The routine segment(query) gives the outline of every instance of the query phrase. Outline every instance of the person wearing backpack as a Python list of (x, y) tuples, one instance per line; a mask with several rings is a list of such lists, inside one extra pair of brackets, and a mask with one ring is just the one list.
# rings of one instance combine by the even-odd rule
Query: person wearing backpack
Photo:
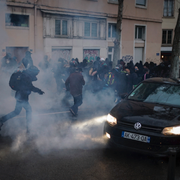
[(16, 91), (15, 95), (16, 103), (14, 111), (13, 111), (6, 115), (0, 118), (0, 128), (2, 127), (3, 123), (4, 123), (8, 120), (20, 114), (20, 113), (23, 107), (26, 111), (26, 128), (28, 134), (30, 131), (30, 125), (32, 118), (32, 109), (30, 104), (29, 103), (29, 95), (33, 92), (37, 93), (41, 95), (45, 93), (40, 89), (34, 86), (33, 87), (32, 81), (36, 81), (37, 79), (36, 75), (39, 73), (38, 67), (32, 66), (31, 67), (25, 70), (21, 71), (17, 71), (12, 74), (10, 78), (9, 84), (12, 89)]

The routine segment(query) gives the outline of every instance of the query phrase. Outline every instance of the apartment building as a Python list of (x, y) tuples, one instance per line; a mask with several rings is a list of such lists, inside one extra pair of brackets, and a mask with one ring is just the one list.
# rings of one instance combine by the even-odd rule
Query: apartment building
[[(81, 62), (85, 57), (89, 60), (95, 60), (97, 56), (105, 58), (108, 57), (111, 61), (113, 58), (113, 54), (117, 16), (118, 10), (118, 0), (68, 0), (64, 1), (60, 0), (0, 0), (0, 24), (1, 22), (0, 30), (2, 39), (0, 45), (1, 55), (3, 56), (8, 52), (17, 57), (19, 62), (27, 50), (31, 50), (34, 56), (39, 55), (36, 61), (40, 61), (41, 57), (47, 55), (55, 61), (60, 57), (70, 60), (72, 58), (78, 58)], [(120, 57), (127, 62), (131, 60), (135, 63), (140, 61), (147, 62), (152, 61), (156, 63), (160, 63), (161, 55), (162, 27), (163, 4), (164, 0), (125, 0), (124, 3), (122, 24)]]
[(175, 0), (164, 0), (163, 12), (162, 25), (162, 37), (161, 54), (161, 59), (164, 61), (169, 61), (171, 60), (172, 48), (173, 41), (175, 30), (175, 28), (178, 16), (178, 10), (180, 7), (180, 2), (179, 2)]

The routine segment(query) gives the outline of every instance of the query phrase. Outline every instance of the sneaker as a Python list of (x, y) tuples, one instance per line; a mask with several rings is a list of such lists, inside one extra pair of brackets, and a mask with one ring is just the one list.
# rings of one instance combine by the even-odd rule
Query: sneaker
[(71, 108), (69, 109), (71, 113), (73, 116), (77, 116), (77, 114), (75, 114), (73, 110)]
[(77, 116), (73, 116), (72, 118), (73, 122), (77, 121)]

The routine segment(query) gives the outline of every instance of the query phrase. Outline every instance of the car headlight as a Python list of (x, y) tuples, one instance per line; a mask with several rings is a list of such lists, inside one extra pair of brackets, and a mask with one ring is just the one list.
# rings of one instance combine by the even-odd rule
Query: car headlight
[(117, 119), (111, 115), (109, 113), (107, 116), (107, 121), (110, 125), (114, 125), (113, 126), (117, 124)]
[(180, 126), (175, 126), (173, 127), (167, 127), (163, 129), (162, 134), (167, 135), (180, 135)]

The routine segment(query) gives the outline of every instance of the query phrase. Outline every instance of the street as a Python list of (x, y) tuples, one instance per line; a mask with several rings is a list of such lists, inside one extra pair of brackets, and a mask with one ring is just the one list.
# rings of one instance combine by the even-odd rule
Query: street
[[(177, 157), (177, 152), (180, 152), (180, 105), (179, 101), (180, 95), (180, 68), (179, 64), (180, 44), (180, 6), (179, 1), (171, 0), (137, 0), (133, 1), (115, 0), (70, 0), (66, 1), (56, 0), (47, 1), (31, 0), (12, 0), (0, 1), (0, 49), (1, 53), (0, 72), (0, 180), (180, 180), (180, 156)], [(142, 150), (155, 153), (168, 153), (168, 157), (155, 157), (145, 154), (134, 152), (136, 150)], [(119, 146), (130, 147), (133, 151), (122, 148), (117, 149), (107, 146), (105, 139)]]
[[(10, 120), (3, 126), (0, 141), (0, 167), (1, 171), (0, 175), (0, 179), (5, 180), (55, 180), (59, 179), (68, 180), (85, 180), (98, 180), (102, 179), (113, 180), (119, 179), (126, 180), (152, 180), (167, 179), (168, 163), (168, 158), (157, 158), (139, 154), (123, 150), (115, 150), (107, 149), (102, 138), (103, 124), (106, 116), (107, 109), (102, 110), (95, 113), (88, 112), (82, 105), (79, 112), (79, 116), (76, 120), (71, 117), (68, 111), (47, 111), (38, 115), (33, 118), (40, 121), (34, 127), (35, 132), (31, 138), (27, 138), (23, 128), (24, 116), (17, 117), (16, 122), (18, 121), (22, 126), (18, 132), (12, 129), (12, 123), (15, 122)], [(176, 174), (176, 180), (180, 179), (180, 167), (177, 161)], [(11, 126), (11, 130), (7, 133), (8, 126)], [(18, 127), (17, 124), (14, 125), (17, 131)]]
[(102, 179), (113, 180), (119, 179), (128, 180), (135, 180), (137, 179), (142, 180), (146, 179), (151, 180), (167, 179), (167, 162), (162, 160), (157, 161), (154, 159), (149, 157), (126, 152), (119, 151), (119, 153), (115, 153), (110, 151), (106, 151), (104, 148), (98, 149), (90, 149), (86, 150), (80, 149), (66, 149), (62, 150), (54, 151), (45, 155), (39, 154), (36, 149), (31, 146), (31, 145), (23, 147), (20, 151), (16, 152), (11, 151), (8, 145), (4, 145), (3, 149), (1, 149), (1, 159), (0, 164), (1, 170), (0, 179), (13, 180), (11, 179), (26, 180), (34, 179), (43, 180), (50, 179), (54, 180), (59, 179), (68, 180), (75, 179), (79, 180), (83, 179), (92, 180)]

